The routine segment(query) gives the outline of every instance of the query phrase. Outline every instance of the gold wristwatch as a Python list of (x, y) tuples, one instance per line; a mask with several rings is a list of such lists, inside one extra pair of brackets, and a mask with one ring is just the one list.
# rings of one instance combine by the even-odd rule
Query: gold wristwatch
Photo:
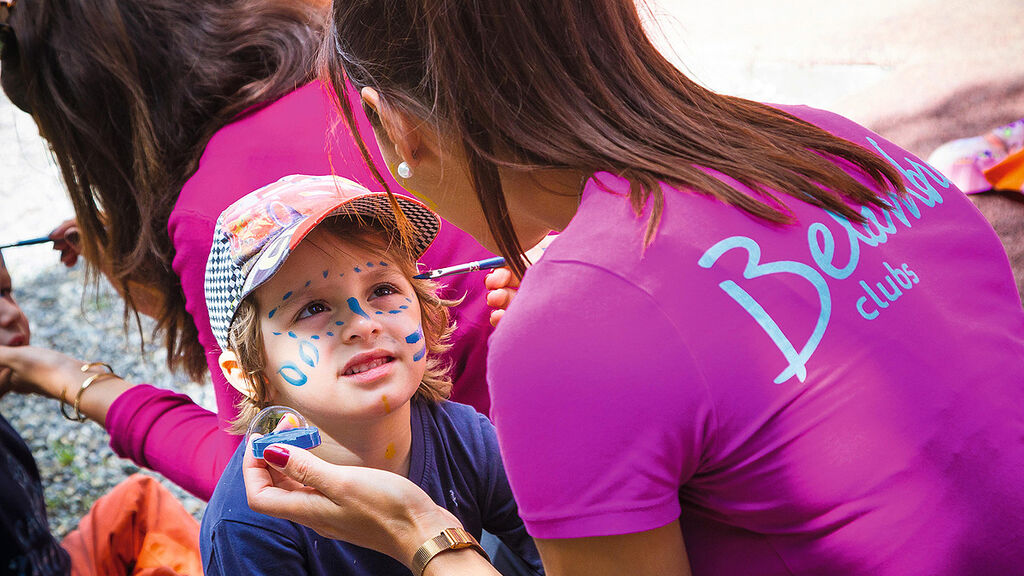
[(415, 576), (422, 576), (426, 566), (433, 558), (442, 552), (467, 548), (472, 548), (489, 561), (487, 554), (472, 535), (462, 528), (447, 528), (437, 536), (426, 541), (415, 553), (412, 562), (412, 571)]

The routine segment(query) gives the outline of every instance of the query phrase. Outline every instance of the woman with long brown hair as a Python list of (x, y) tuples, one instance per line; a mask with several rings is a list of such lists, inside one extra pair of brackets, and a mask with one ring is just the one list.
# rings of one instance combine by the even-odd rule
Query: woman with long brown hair
[[(548, 574), (918, 574), (1009, 573), (1024, 561), (1024, 441), (1024, 317), (1004, 253), (991, 229), (949, 181), (915, 157), (845, 118), (806, 107), (770, 106), (714, 93), (695, 84), (654, 50), (632, 0), (480, 2), (449, 0), (350, 0), (334, 3), (334, 28), (325, 51), (335, 86), (346, 78), (360, 89), (385, 159), (406, 187), (431, 200), (442, 215), (509, 259), (524, 282), (492, 338), (488, 364), (493, 413), (510, 481), (527, 528), (536, 539)], [(326, 465), (300, 449), (280, 445), (247, 466), (249, 503), (257, 510), (308, 523), (321, 532), (386, 551), (423, 574), (484, 574), (489, 570), (479, 555), (441, 533), (455, 521), (399, 479)], [(562, 232), (528, 273), (517, 254), (553, 229)]]
[[(66, 399), (65, 411), (94, 420), (108, 429), (115, 453), (162, 473), (198, 496), (208, 498), (240, 440), (226, 431), (237, 414), (238, 394), (224, 381), (203, 293), (203, 280), (216, 218), (225, 207), (249, 192), (289, 174), (338, 174), (376, 187), (375, 169), (365, 165), (350, 135), (340, 123), (331, 91), (313, 78), (314, 56), (322, 37), (328, 7), (316, 0), (230, 0), (181, 2), (177, 0), (27, 0), (12, 6), (4, 32), (1, 83), (13, 103), (30, 113), (50, 145), (74, 205), (84, 257), (93, 270), (104, 273), (124, 297), (129, 310), (153, 315), (164, 337), (168, 363), (200, 381), (210, 367), (217, 405), (215, 414), (170, 391), (108, 377), (83, 391), (82, 361), (41, 349), (0, 349), (0, 362), (14, 368), (15, 389)], [(488, 402), (483, 376), (488, 323), (481, 276), (454, 277), (446, 296), (466, 299), (455, 311), (459, 326), (447, 359), (453, 366), (454, 398), (486, 412)], [(489, 256), (477, 243), (453, 226), (445, 226), (437, 244), (422, 258), (426, 266), (439, 267)]]

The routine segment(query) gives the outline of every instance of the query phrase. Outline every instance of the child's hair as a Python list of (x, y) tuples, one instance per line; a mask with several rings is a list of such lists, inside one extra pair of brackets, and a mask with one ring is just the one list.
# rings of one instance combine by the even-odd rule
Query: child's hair
[[(351, 216), (335, 216), (318, 225), (337, 239), (380, 256), (392, 259), (394, 264), (411, 283), (421, 308), (421, 320), (426, 349), (426, 369), (416, 394), (426, 400), (436, 403), (449, 397), (451, 385), (446, 366), (435, 356), (451, 347), (448, 341), (456, 326), (450, 319), (449, 308), (458, 304), (461, 300), (448, 300), (438, 297), (438, 284), (432, 281), (412, 278), (418, 273), (414, 259), (398, 240), (378, 222)], [(235, 352), (242, 374), (252, 393), (238, 402), (239, 414), (228, 431), (235, 434), (244, 434), (253, 418), (267, 405), (269, 379), (265, 376), (266, 358), (255, 292), (241, 302), (229, 329), (228, 338), (229, 349)]]

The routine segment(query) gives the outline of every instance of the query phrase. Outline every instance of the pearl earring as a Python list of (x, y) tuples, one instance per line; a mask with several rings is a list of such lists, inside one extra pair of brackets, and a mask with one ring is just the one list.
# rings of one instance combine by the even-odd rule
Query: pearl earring
[(410, 178), (412, 174), (412, 170), (407, 162), (403, 161), (397, 167), (396, 171), (399, 177), (406, 179)]

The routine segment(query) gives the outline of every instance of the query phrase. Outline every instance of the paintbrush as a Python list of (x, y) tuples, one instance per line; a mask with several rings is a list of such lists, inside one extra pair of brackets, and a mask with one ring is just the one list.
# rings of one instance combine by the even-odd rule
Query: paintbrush
[(503, 267), (506, 263), (504, 258), (500, 257), (496, 257), (488, 259), (482, 260), (427, 271), (413, 277), (417, 279), (434, 279), (447, 276), (472, 272), (482, 270), (488, 270)]
[(33, 238), (12, 243), (0, 245), (0, 249), (22, 246), (40, 244), (53, 241), (49, 236), (45, 236), (43, 237)]

